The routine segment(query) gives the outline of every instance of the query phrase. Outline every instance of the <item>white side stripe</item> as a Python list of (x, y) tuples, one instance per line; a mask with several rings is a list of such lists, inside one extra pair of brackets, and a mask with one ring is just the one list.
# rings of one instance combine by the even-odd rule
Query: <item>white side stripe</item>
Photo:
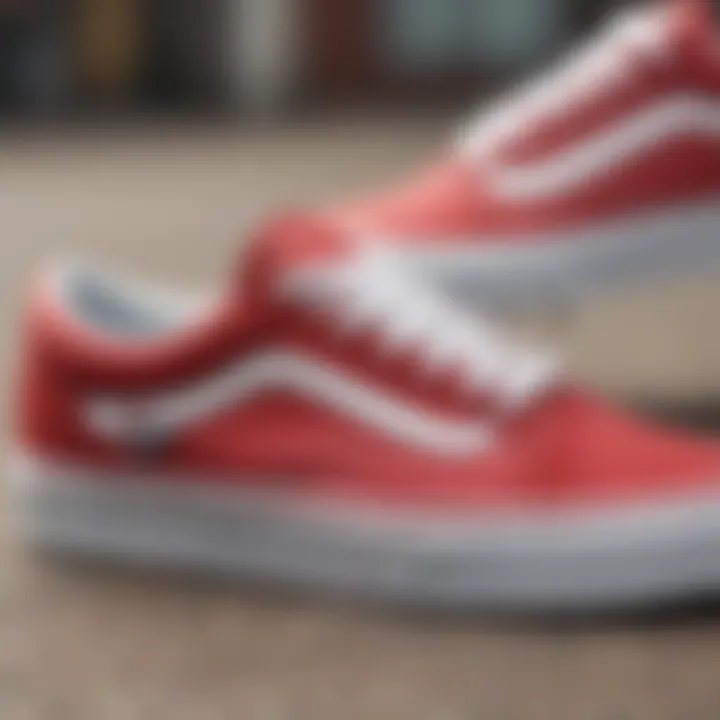
[(676, 96), (648, 108), (605, 129), (601, 133), (573, 146), (550, 159), (526, 165), (507, 165), (491, 154), (483, 160), (492, 190), (502, 197), (513, 199), (532, 199), (558, 195), (594, 181), (601, 175), (608, 174), (617, 169), (625, 162), (648, 150), (661, 142), (687, 133), (714, 136), (720, 141), (720, 103), (700, 97), (689, 96), (681, 97)]
[(383, 393), (348, 376), (339, 369), (293, 352), (279, 350), (255, 355), (192, 387), (135, 401), (112, 398), (95, 398), (87, 404), (87, 419), (95, 431), (117, 440), (127, 436), (128, 432), (149, 434), (175, 432), (225, 410), (246, 404), (263, 392), (280, 389), (316, 402), (399, 440), (441, 455), (463, 455), (486, 449), (493, 439), (493, 433), (485, 424), (453, 421)]

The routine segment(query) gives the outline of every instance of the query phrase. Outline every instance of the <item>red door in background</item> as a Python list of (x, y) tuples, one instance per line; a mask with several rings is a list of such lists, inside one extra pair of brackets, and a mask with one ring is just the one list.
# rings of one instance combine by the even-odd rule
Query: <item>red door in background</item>
[(308, 90), (313, 98), (334, 101), (343, 101), (371, 92), (378, 79), (372, 51), (374, 36), (375, 0), (305, 0), (305, 24), (306, 72)]

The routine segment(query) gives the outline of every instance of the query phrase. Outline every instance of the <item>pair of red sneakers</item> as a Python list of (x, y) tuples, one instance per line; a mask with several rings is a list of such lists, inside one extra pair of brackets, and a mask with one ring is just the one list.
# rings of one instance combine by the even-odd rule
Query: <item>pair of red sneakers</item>
[(582, 290), (628, 272), (672, 270), (720, 258), (720, 47), (704, 1), (680, 1), (620, 14), (597, 39), (533, 87), (519, 92), (467, 129), (459, 146), (419, 178), (381, 197), (272, 221), (249, 244), (229, 286), (212, 305), (194, 304), (79, 268), (68, 267), (43, 275), (28, 303), (16, 425), (23, 450), (16, 486), (33, 535), (53, 547), (334, 587), (382, 597), (443, 604), (570, 608), (657, 601), (720, 588), (720, 445), (644, 424), (610, 407), (566, 378), (553, 359), (520, 346), (456, 304), (455, 291), (488, 301), (499, 295), (537, 299), (544, 289)]

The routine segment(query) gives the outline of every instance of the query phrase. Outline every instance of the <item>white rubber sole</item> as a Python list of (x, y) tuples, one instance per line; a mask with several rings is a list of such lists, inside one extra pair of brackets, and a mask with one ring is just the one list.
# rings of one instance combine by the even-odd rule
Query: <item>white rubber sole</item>
[(697, 205), (659, 209), (649, 214), (607, 224), (586, 226), (546, 237), (515, 237), (496, 240), (489, 239), (453, 245), (443, 241), (416, 243), (403, 257), (413, 267), (427, 274), (465, 300), (487, 304), (524, 304), (553, 303), (557, 299), (601, 292), (617, 283), (706, 269), (716, 263), (720, 268), (720, 203), (705, 202)]
[(139, 563), (212, 572), (346, 592), (370, 598), (441, 607), (495, 607), (518, 610), (603, 610), (671, 601), (720, 592), (720, 494), (691, 503), (596, 515), (476, 521), (382, 516), (376, 511), (289, 500), (285, 498), (189, 484), (156, 482), (73, 470), (35, 461), (25, 461), (15, 468), (13, 485), (29, 534), (42, 547)]

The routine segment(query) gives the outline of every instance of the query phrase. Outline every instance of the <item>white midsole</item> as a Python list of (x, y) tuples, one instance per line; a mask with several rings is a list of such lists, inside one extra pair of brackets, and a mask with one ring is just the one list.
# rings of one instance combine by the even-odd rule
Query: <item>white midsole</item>
[(684, 503), (669, 503), (658, 507), (580, 515), (476, 521), (425, 516), (412, 518), (334, 504), (293, 501), (278, 494), (243, 493), (202, 484), (151, 482), (104, 473), (81, 471), (27, 459), (15, 469), (13, 483), (27, 528), (38, 543), (54, 548), (233, 574), (242, 574), (404, 600), (445, 604), (564, 608), (601, 606), (668, 599), (690, 592), (720, 589), (720, 494)]
[[(435, 278), (468, 299), (484, 302), (530, 300), (536, 303), (537, 297), (595, 292), (618, 281), (628, 281), (697, 270), (707, 271), (709, 264), (720, 264), (720, 203), (708, 201), (692, 205), (664, 207), (649, 213), (603, 224), (592, 224), (550, 234), (499, 238), (482, 237), (460, 242), (437, 239), (425, 242), (415, 239), (401, 255), (410, 265)], [(406, 243), (390, 240), (392, 246), (403, 247)]]

